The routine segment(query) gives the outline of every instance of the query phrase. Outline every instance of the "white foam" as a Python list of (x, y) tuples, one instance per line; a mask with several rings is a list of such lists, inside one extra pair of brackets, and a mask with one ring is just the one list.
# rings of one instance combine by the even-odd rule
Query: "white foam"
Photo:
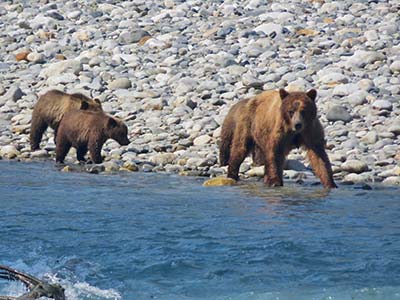
[[(8, 265), (15, 269), (32, 275), (39, 278), (42, 278), (50, 283), (57, 283), (64, 287), (67, 300), (80, 300), (84, 299), (109, 300), (107, 299), (116, 300), (121, 299), (121, 295), (113, 289), (107, 289), (103, 290), (97, 287), (91, 285), (85, 282), (78, 282), (74, 283), (65, 279), (61, 279), (57, 277), (57, 274), (51, 273), (50, 268), (42, 261), (36, 264), (32, 267), (28, 267), (26, 264), (19, 260)], [(17, 297), (20, 296), (27, 291), (24, 285), (21, 282), (1, 280), (2, 286), (0, 289), (0, 295), (4, 295)]]

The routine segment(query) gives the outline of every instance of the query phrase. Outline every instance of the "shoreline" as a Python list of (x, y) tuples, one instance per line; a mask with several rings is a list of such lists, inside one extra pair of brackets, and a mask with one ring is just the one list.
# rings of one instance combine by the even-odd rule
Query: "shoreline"
[[(54, 147), (51, 129), (46, 132), (41, 145), (43, 150), (30, 153), (28, 135), (32, 108), (40, 95), (53, 88), (71, 92), (79, 92), (101, 100), (105, 112), (125, 120), (131, 144), (123, 148), (110, 140), (102, 147), (110, 168), (119, 168), (125, 164), (132, 169), (140, 163), (140, 171), (214, 176), (225, 175), (226, 171), (218, 165), (218, 144), (221, 124), (229, 108), (238, 101), (268, 89), (308, 90), (316, 88), (318, 114), (324, 128), (327, 141), (327, 150), (337, 182), (371, 183), (376, 182), (395, 186), (400, 185), (400, 52), (400, 5), (395, 0), (382, 3), (354, 3), (348, 0), (337, 3), (318, 1), (275, 1), (271, 3), (259, 0), (245, 1), (232, 0), (221, 4), (201, 0), (181, 1), (166, 0), (162, 1), (132, 1), (92, 4), (88, 1), (68, 4), (57, 0), (52, 3), (0, 4), (0, 15), (5, 22), (0, 37), (0, 156), (4, 158), (39, 159), (51, 157)], [(288, 157), (288, 178), (311, 176), (301, 150), (293, 150)], [(246, 159), (241, 168), (241, 174), (260, 174), (260, 169), (251, 167), (251, 159)]]

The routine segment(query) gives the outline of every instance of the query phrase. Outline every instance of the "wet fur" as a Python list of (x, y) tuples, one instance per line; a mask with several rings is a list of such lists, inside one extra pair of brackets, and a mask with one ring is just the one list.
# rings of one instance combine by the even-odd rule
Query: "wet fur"
[[(337, 187), (334, 182), (330, 163), (325, 150), (325, 142), (323, 128), (316, 116), (316, 107), (315, 103), (316, 91), (311, 89), (308, 93), (299, 92), (289, 93), (283, 90), (277, 91), (266, 91), (252, 98), (243, 100), (234, 105), (230, 110), (224, 121), (221, 132), (220, 155), (220, 165), (228, 165), (228, 177), (238, 180), (239, 166), (248, 155), (252, 154), (256, 162), (264, 164), (265, 168), (264, 182), (270, 186), (283, 186), (283, 167), (286, 156), (293, 148), (302, 147), (306, 149), (312, 168), (325, 187)], [(295, 126), (300, 126), (301, 130), (297, 131)]]
[(32, 115), (30, 134), (30, 138), (31, 150), (34, 151), (40, 149), (40, 143), (44, 133), (48, 127), (52, 128), (55, 132), (55, 136), (61, 120), (65, 113), (72, 110), (81, 109), (97, 111), (102, 109), (101, 102), (97, 99), (91, 99), (79, 93), (69, 94), (56, 90), (52, 90), (47, 92), (40, 97), (33, 110)]
[(122, 145), (130, 144), (127, 135), (127, 127), (122, 121), (108, 115), (101, 111), (97, 112), (82, 110), (74, 110), (65, 114), (61, 122), (58, 130), (56, 148), (56, 162), (63, 163), (64, 160), (71, 147), (77, 148), (77, 159), (80, 161), (85, 161), (85, 156), (88, 150), (93, 163), (102, 163), (101, 150), (103, 145), (109, 138), (113, 139)]

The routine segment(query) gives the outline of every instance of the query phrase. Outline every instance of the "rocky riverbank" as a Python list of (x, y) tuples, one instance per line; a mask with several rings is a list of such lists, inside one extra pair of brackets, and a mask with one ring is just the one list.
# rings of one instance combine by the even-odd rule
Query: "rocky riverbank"
[[(18, 158), (24, 160), (53, 157), (55, 148), (50, 129), (44, 138), (41, 151), (30, 153), (28, 135), (32, 109), (39, 95), (53, 87), (68, 92), (79, 92), (101, 99), (104, 110), (125, 120), (130, 132), (131, 144), (122, 148), (111, 140), (103, 147), (107, 160), (99, 170), (161, 171), (210, 176), (224, 174), (225, 169), (218, 166), (218, 142), (221, 124), (229, 108), (239, 100), (257, 93), (261, 90), (285, 87), (289, 90), (305, 90), (315, 87), (318, 91), (317, 102), (320, 118), (325, 128), (328, 151), (336, 179), (348, 182), (383, 182), (390, 185), (400, 184), (400, 5), (397, 0), (377, 1), (329, 1), (319, 0), (265, 1), (261, 0), (239, 1), (166, 0), (100, 1), (28, 1), (18, 4), (0, 3), (0, 156), (6, 159)], [(312, 176), (302, 151), (291, 152), (286, 177), (302, 179)], [(248, 158), (240, 169), (245, 176), (257, 176), (263, 171), (252, 166)]]

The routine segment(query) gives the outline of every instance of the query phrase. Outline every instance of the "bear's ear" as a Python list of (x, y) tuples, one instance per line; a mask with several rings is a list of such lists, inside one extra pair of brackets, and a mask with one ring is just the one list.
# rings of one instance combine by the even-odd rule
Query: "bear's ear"
[(93, 100), (101, 106), (101, 101), (97, 98), (96, 98)]
[(282, 100), (288, 96), (290, 94), (284, 89), (280, 89), (279, 92), (281, 100)]
[(80, 109), (83, 110), (87, 110), (89, 107), (89, 103), (87, 101), (83, 101), (82, 100)]
[(117, 127), (118, 123), (117, 122), (114, 118), (110, 117), (108, 120), (107, 125), (109, 128)]
[(312, 89), (310, 90), (306, 93), (309, 98), (313, 101), (315, 101), (317, 95), (317, 91), (314, 89)]

